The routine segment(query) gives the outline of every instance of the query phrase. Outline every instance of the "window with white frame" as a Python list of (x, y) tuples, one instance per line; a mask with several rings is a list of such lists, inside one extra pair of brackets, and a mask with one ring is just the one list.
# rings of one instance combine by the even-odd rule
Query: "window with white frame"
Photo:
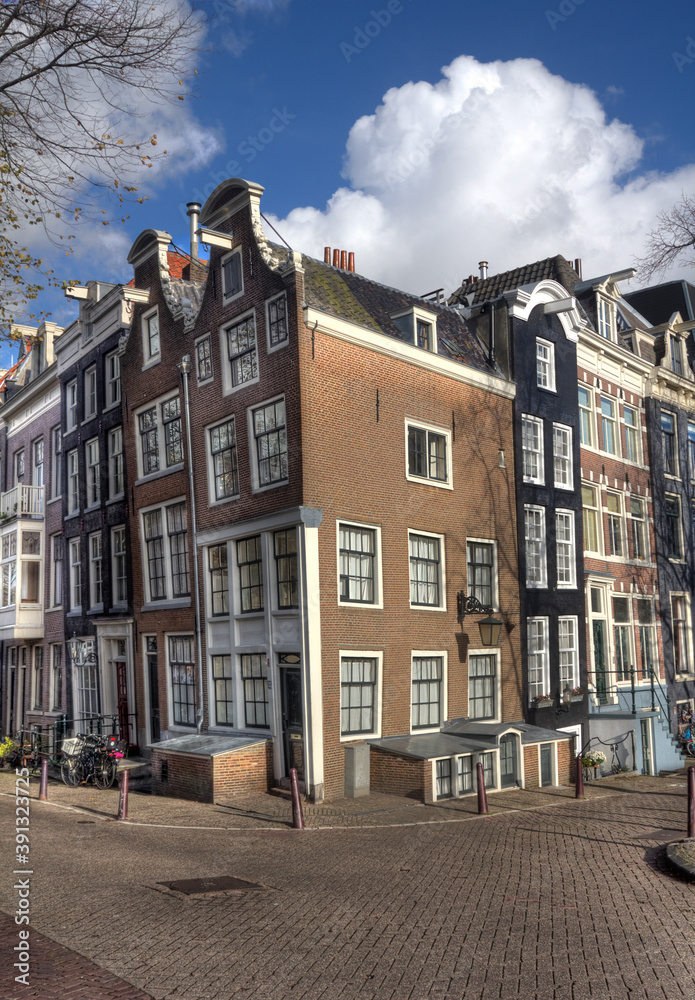
[(267, 318), (268, 340), (269, 349), (272, 350), (288, 342), (288, 333), (287, 312), (286, 295), (284, 294), (270, 300), (267, 304)]
[(37, 645), (34, 649), (33, 695), (32, 701), (34, 710), (42, 710), (43, 706), (43, 688), (44, 666), (44, 651), (43, 647)]
[(625, 459), (632, 462), (640, 463), (640, 446), (639, 448), (640, 435), (639, 412), (631, 407), (623, 406), (623, 418), (625, 437)]
[(234, 726), (233, 706), (234, 698), (234, 681), (232, 667), (232, 659), (229, 654), (211, 655), (212, 672), (215, 694), (215, 719), (217, 725)]
[(171, 696), (173, 712), (173, 724), (183, 726), (195, 726), (195, 716), (194, 641), (194, 635), (169, 635), (168, 643)]
[(145, 366), (160, 359), (160, 342), (158, 308), (156, 308), (142, 316), (142, 322), (143, 356)]
[(88, 541), (89, 549), (89, 576), (90, 608), (94, 608), (101, 607), (103, 603), (102, 580), (102, 545), (101, 532), (90, 534)]
[(39, 487), (44, 486), (44, 438), (39, 438), (32, 443), (32, 485)]
[(437, 800), (449, 798), (453, 796), (452, 787), (452, 758), (445, 758), (435, 761), (435, 791)]
[(79, 537), (70, 539), (69, 544), (69, 556), (70, 592), (69, 607), (72, 612), (81, 610), (82, 599), (81, 590), (81, 541)]
[(15, 452), (14, 457), (14, 476), (15, 484), (19, 484), (23, 482), (25, 474), (25, 453), (23, 447)]
[(277, 608), (298, 608), (297, 537), (296, 527), (274, 531), (273, 538), (277, 591)]
[(17, 545), (17, 531), (13, 530), (2, 535), (2, 593), (1, 602), (2, 607), (14, 606), (16, 602)]
[(87, 508), (98, 505), (100, 501), (100, 476), (99, 453), (99, 443), (98, 438), (95, 438), (85, 443), (85, 460), (87, 487), (86, 504)]
[(579, 385), (578, 390), (579, 419), (580, 439), (581, 444), (588, 447), (594, 447), (594, 424), (593, 393), (589, 388)]
[(426, 350), (432, 351), (434, 348), (433, 329), (432, 324), (416, 317), (416, 345)]
[(674, 669), (676, 675), (689, 675), (692, 671), (692, 659), (690, 611), (689, 601), (686, 595), (671, 593), (670, 598), (672, 622)]
[(667, 494), (664, 498), (664, 546), (666, 556), (671, 559), (681, 559), (683, 554), (681, 524), (680, 496)]
[(237, 446), (236, 440), (235, 421), (232, 416), (229, 420), (208, 429), (208, 437), (210, 464), (211, 494), (215, 501), (225, 500), (239, 495)]
[(497, 606), (496, 554), (495, 543), (468, 539), (467, 544), (467, 596), (474, 597), (484, 606)]
[(633, 666), (632, 643), (633, 631), (630, 614), (630, 598), (613, 595), (613, 612), (614, 632), (616, 677), (618, 682), (630, 681)]
[(524, 414), (522, 418), (522, 456), (524, 481), (539, 484), (544, 484), (544, 461), (543, 448), (544, 444), (543, 419)]
[(571, 588), (576, 587), (576, 557), (574, 515), (573, 511), (557, 509), (556, 514), (556, 546), (557, 584), (558, 588)]
[(598, 329), (598, 334), (606, 339), (614, 342), (616, 339), (616, 329), (615, 306), (613, 302), (599, 295), (597, 299)]
[(60, 427), (54, 427), (51, 431), (51, 495), (54, 499), (62, 494), (62, 437)]
[(228, 363), (229, 388), (234, 388), (258, 379), (258, 359), (255, 316), (252, 314), (225, 327), (224, 332), (226, 344)]
[(671, 334), (668, 338), (669, 342), (671, 369), (676, 375), (683, 375), (682, 350), (681, 342), (679, 338)]
[(642, 498), (634, 496), (630, 496), (630, 517), (632, 541), (632, 555), (635, 560), (647, 560), (649, 557), (648, 534), (645, 513), (645, 502)]
[(637, 617), (639, 634), (641, 661), (640, 679), (648, 679), (653, 675), (656, 680), (658, 676), (657, 669), (658, 669), (656, 639), (654, 621), (654, 606), (652, 600), (639, 597), (636, 601), (637, 607)]
[(600, 402), (602, 439), (603, 451), (609, 454), (615, 455), (619, 454), (615, 412), (615, 402), (608, 398), (602, 396)]
[(229, 614), (228, 552), (227, 547), (227, 542), (208, 547), (208, 562), (211, 610), (213, 616), (220, 616)]
[(284, 397), (254, 408), (251, 412), (251, 420), (254, 443), (253, 456), (255, 485), (257, 489), (286, 482), (288, 478), (288, 460), (285, 403)]
[(50, 598), (51, 607), (58, 607), (62, 605), (63, 601), (64, 557), (64, 537), (60, 534), (53, 534), (50, 540), (51, 566), (51, 576), (50, 585), (51, 587)]
[(578, 619), (574, 617), (559, 617), (558, 622), (559, 679), (562, 692), (567, 688), (573, 690), (579, 686), (579, 660), (578, 637)]
[(236, 249), (229, 254), (223, 257), (221, 263), (223, 294), (224, 299), (226, 303), (239, 296), (243, 293), (243, 271), (242, 264), (241, 249)]
[(95, 416), (97, 411), (97, 377), (96, 366), (92, 366), (84, 372), (84, 416), (85, 420)]
[(526, 586), (536, 588), (542, 588), (547, 586), (546, 533), (545, 526), (545, 508), (530, 505), (526, 505), (524, 509), (526, 569)]
[(553, 448), (554, 484), (556, 488), (572, 490), (573, 486), (572, 441), (572, 428), (565, 425), (553, 423)]
[(108, 408), (114, 406), (120, 402), (121, 396), (120, 369), (120, 360), (118, 352), (114, 351), (106, 355), (105, 360), (105, 372), (106, 406)]
[(34, 604), (40, 603), (41, 559), (42, 534), (37, 531), (23, 531), (21, 533), (21, 557), (20, 578), (21, 584), (20, 597), (21, 603)]
[(375, 605), (378, 600), (377, 573), (377, 529), (361, 525), (339, 522), (338, 528), (339, 584), (339, 602)]
[(439, 728), (444, 716), (444, 659), (442, 655), (413, 655), (412, 660), (411, 707), (411, 730)]
[(264, 607), (263, 582), (263, 566), (261, 536), (257, 535), (236, 542), (239, 583), (240, 613), (248, 613), (262, 611)]
[(147, 409), (139, 411), (137, 415), (138, 425), (138, 458), (140, 476), (146, 476), (177, 467), (183, 462), (183, 439), (179, 394), (149, 405)]
[(468, 715), (471, 720), (489, 720), (497, 718), (497, 657), (494, 652), (484, 654), (469, 654), (469, 660)]
[(202, 384), (211, 380), (213, 376), (211, 341), (211, 336), (208, 334), (197, 340), (195, 344), (196, 370), (198, 384)]
[(68, 452), (67, 460), (68, 510), (68, 514), (76, 513), (79, 509), (79, 460), (77, 448)]
[(545, 696), (549, 696), (550, 690), (548, 618), (528, 618), (527, 623), (527, 657), (528, 679), (528, 695), (530, 704), (539, 701)]
[(538, 387), (555, 391), (555, 361), (554, 346), (552, 343), (536, 337), (536, 363), (537, 383)]
[(599, 553), (601, 534), (599, 530), (599, 517), (597, 488), (582, 484), (583, 524), (584, 546), (585, 551)]
[(379, 655), (354, 653), (341, 655), (340, 665), (341, 701), (341, 737), (360, 737), (378, 732), (378, 701)]
[(70, 381), (66, 388), (66, 426), (68, 431), (75, 429), (78, 423), (78, 416), (77, 409), (78, 405), (77, 398), (77, 380)]
[(145, 559), (143, 568), (144, 574), (146, 601), (175, 600), (188, 597), (190, 592), (189, 584), (187, 550), (187, 531), (185, 502), (178, 501), (159, 507), (141, 512)]
[(241, 654), (241, 673), (244, 692), (245, 724), (247, 728), (269, 728), (269, 711), (267, 661), (265, 653)]
[(126, 543), (126, 527), (122, 525), (111, 528), (111, 544), (112, 602), (113, 606), (123, 606), (127, 604), (127, 566)]
[(609, 544), (608, 549), (610, 555), (615, 556), (622, 557), (624, 552), (623, 537), (623, 522), (622, 499), (621, 495), (607, 491), (606, 500), (608, 535)]
[(689, 420), (687, 424), (688, 452), (690, 478), (695, 480), (695, 422)]
[(674, 415), (662, 410), (661, 415), (661, 436), (663, 459), (663, 465), (665, 474), (678, 477), (678, 468), (676, 422)]
[(424, 607), (439, 608), (443, 607), (442, 582), (444, 578), (442, 563), (443, 537), (409, 532), (410, 596), (411, 607)]
[(118, 426), (109, 431), (108, 440), (109, 484), (109, 498), (113, 499), (124, 494), (124, 463), (122, 427)]
[(52, 711), (59, 711), (62, 706), (62, 646), (59, 644), (51, 644), (51, 670), (50, 695), (49, 702)]
[(434, 485), (451, 487), (449, 454), (450, 450), (450, 433), (440, 428), (432, 428), (407, 422), (406, 427), (407, 462), (406, 478), (417, 481), (425, 480)]

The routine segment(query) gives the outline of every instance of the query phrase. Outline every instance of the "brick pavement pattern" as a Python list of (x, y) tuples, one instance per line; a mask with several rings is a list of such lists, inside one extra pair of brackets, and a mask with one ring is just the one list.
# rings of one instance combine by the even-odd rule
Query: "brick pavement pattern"
[[(159, 1000), (423, 1000), (429, 998), (489, 1000), (695, 1000), (695, 884), (671, 874), (664, 861), (664, 843), (684, 836), (687, 813), (684, 779), (624, 779), (581, 802), (557, 796), (553, 805), (475, 819), (444, 806), (435, 813), (454, 822), (293, 832), (268, 823), (266, 830), (180, 829), (107, 822), (97, 815), (87, 824), (85, 814), (32, 802), (32, 926)], [(157, 883), (225, 874), (264, 884), (264, 891), (183, 897)], [(160, 822), (178, 823), (177, 803), (159, 801)], [(228, 816), (227, 810), (207, 805), (196, 811), (203, 827), (206, 818)], [(13, 901), (5, 879), (1, 906), (10, 913)], [(2, 827), (10, 836), (9, 810), (3, 810)]]

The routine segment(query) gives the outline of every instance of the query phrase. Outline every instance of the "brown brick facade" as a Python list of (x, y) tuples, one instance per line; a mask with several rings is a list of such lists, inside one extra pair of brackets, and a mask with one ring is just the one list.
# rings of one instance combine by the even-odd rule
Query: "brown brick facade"
[(240, 750), (209, 756), (154, 749), (151, 756), (152, 788), (154, 794), (162, 794), (195, 801), (213, 802), (243, 794), (268, 790), (272, 773), (272, 745), (270, 740)]

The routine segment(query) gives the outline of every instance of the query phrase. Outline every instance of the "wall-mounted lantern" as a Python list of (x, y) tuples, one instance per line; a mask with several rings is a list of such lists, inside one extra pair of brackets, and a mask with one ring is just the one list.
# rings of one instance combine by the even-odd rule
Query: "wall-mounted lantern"
[(482, 646), (493, 647), (498, 645), (503, 622), (492, 615), (495, 609), (491, 606), (482, 605), (475, 596), (467, 596), (463, 590), (457, 593), (457, 615), (459, 623), (463, 624), (466, 614), (484, 614), (488, 616), (478, 622)]

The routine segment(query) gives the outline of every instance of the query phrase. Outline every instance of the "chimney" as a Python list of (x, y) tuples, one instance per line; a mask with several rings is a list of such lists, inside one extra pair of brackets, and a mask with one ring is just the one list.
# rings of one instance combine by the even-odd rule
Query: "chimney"
[(198, 260), (199, 254), (199, 248), (198, 239), (196, 232), (198, 225), (199, 214), (201, 210), (201, 204), (196, 202), (191, 202), (187, 204), (187, 214), (190, 219), (190, 255), (193, 260)]
[(355, 273), (355, 256), (354, 252), (349, 252), (348, 257), (348, 271)]
[(333, 249), (333, 262), (332, 266), (336, 268), (340, 267), (340, 249)]
[(324, 263), (330, 265), (331, 261), (331, 249), (328, 245), (324, 249)]
[(484, 260), (479, 262), (479, 275), (481, 280), (487, 279), (488, 273), (488, 262)]
[(342, 249), (340, 259), (340, 266), (342, 270), (347, 270), (347, 251), (343, 250)]
[(576, 258), (574, 261), (574, 269), (577, 273), (580, 280), (582, 279), (582, 262), (581, 258)]

